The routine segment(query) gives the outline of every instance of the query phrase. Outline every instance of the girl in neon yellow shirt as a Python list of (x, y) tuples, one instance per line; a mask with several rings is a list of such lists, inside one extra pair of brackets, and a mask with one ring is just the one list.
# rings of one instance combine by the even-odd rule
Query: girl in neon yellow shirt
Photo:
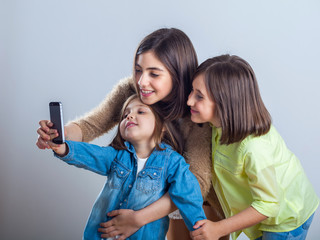
[(188, 103), (191, 109), (191, 121), (198, 123), (210, 122), (212, 126), (212, 159), (213, 163), (212, 174), (212, 182), (227, 219), (216, 222), (205, 220), (199, 221), (193, 228), (200, 228), (191, 233), (192, 239), (217, 239), (230, 233), (234, 240), (243, 232), (251, 239), (273, 240), (284, 239), (305, 239), (315, 211), (319, 204), (319, 200), (296, 156), (289, 151), (280, 135), (271, 123), (271, 118), (261, 98), (254, 72), (246, 61), (236, 56), (224, 55), (207, 60), (199, 66), (193, 80), (193, 89), (189, 96)]

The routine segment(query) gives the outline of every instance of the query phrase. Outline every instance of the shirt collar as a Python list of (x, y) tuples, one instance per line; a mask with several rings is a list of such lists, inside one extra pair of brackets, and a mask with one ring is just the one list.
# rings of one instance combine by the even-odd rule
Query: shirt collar
[[(124, 143), (128, 151), (135, 155), (136, 155), (136, 152), (133, 146), (130, 142), (126, 141)], [(162, 142), (158, 145), (163, 149), (167, 149), (167, 148), (171, 149), (173, 148), (169, 145), (165, 143)], [(156, 151), (162, 151), (164, 150), (160, 150), (154, 149), (152, 153), (151, 154)]]

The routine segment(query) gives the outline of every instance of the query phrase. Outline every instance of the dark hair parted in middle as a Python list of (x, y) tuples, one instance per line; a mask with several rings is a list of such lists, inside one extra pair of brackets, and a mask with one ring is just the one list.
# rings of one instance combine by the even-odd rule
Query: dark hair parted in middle
[[(155, 141), (156, 146), (155, 146), (157, 150), (162, 150), (159, 144), (163, 141), (170, 145), (174, 150), (182, 154), (182, 142), (180, 135), (176, 131), (172, 123), (165, 121), (157, 111), (151, 106), (145, 105), (150, 108), (155, 117), (155, 128), (153, 132), (153, 137)], [(130, 102), (136, 99), (140, 100), (139, 96), (136, 93), (127, 99), (122, 108), (120, 116), (121, 116), (119, 121), (117, 133), (115, 137), (110, 145), (116, 149), (121, 150), (126, 148), (124, 142), (126, 141), (122, 137), (120, 131), (120, 126), (122, 119), (123, 121), (125, 111)]]
[(203, 74), (206, 87), (210, 98), (216, 105), (216, 114), (220, 120), (222, 131), (222, 135), (220, 140), (221, 144), (231, 144), (242, 140), (249, 135), (260, 136), (265, 134), (269, 131), (271, 124), (271, 117), (262, 100), (254, 71), (248, 63), (240, 57), (233, 55), (221, 55), (223, 56), (214, 57), (207, 60), (200, 65), (195, 73), (194, 78)]
[[(139, 45), (136, 51), (134, 61), (134, 67), (135, 67), (138, 56), (151, 50), (157, 58), (163, 63), (168, 70), (171, 76), (173, 84), (172, 85), (173, 87), (170, 94), (166, 97), (166, 101), (161, 101), (155, 104), (154, 104), (161, 112), (165, 119), (170, 121), (178, 119), (185, 116), (189, 113), (188, 109), (186, 105), (187, 99), (192, 87), (192, 77), (198, 65), (197, 56), (191, 41), (185, 33), (178, 29), (172, 28), (163, 28), (153, 32), (144, 38)], [(137, 80), (135, 80), (136, 86), (137, 84)]]

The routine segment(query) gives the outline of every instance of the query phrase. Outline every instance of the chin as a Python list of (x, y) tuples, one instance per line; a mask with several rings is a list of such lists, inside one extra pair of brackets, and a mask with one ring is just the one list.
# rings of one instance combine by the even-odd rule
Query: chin
[(197, 118), (191, 115), (191, 121), (195, 123), (203, 123), (203, 121), (201, 121)]
[(141, 100), (144, 104), (149, 105), (151, 105), (157, 102), (159, 102), (153, 99), (150, 99), (142, 97)]

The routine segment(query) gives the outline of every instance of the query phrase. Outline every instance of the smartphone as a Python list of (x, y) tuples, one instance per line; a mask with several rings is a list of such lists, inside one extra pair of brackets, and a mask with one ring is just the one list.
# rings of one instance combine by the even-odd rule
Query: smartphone
[(50, 115), (50, 119), (53, 124), (53, 125), (52, 129), (56, 129), (58, 132), (59, 136), (53, 139), (52, 138), (52, 142), (57, 144), (61, 144), (65, 142), (64, 131), (63, 114), (62, 107), (62, 103), (60, 102), (50, 102), (49, 105)]

